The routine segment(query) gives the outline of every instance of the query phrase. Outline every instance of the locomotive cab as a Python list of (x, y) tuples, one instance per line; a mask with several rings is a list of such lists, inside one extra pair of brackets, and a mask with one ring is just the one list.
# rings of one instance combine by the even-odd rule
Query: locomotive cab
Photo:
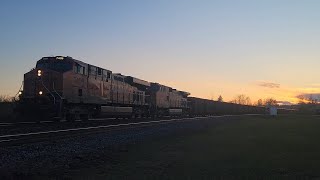
[(39, 116), (54, 117), (59, 116), (60, 111), (63, 98), (63, 73), (68, 71), (72, 71), (73, 67), (73, 62), (71, 57), (64, 57), (58, 56), (56, 57), (44, 57), (37, 61), (36, 67), (30, 71), (25, 74), (24, 73), (23, 91), (20, 95), (20, 99), (17, 105), (17, 110), (24, 116), (35, 118)]
[(40, 95), (43, 97), (47, 96), (52, 98), (58, 96), (62, 97), (63, 93), (63, 73), (67, 72), (72, 70), (74, 65), (72, 58), (68, 57), (62, 57), (45, 57), (37, 61), (36, 67), (32, 70), (24, 75), (24, 88), (23, 98), (32, 98), (37, 97)]

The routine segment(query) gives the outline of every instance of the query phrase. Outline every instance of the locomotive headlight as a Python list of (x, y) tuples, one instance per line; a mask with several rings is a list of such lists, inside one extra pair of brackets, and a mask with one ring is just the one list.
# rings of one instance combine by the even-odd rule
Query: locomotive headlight
[(41, 91), (39, 91), (39, 95), (42, 95), (44, 93)]
[(38, 73), (39, 78), (42, 74), (42, 71), (40, 70), (37, 71)]

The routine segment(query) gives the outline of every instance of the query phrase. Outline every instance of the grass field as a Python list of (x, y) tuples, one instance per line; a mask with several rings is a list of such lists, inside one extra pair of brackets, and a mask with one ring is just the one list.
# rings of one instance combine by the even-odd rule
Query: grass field
[(89, 172), (95, 174), (99, 172), (99, 177), (126, 177), (129, 179), (162, 179), (166, 178), (173, 179), (186, 179), (190, 178), (195, 179), (207, 177), (229, 177), (237, 179), (237, 177), (254, 177), (273, 176), (288, 177), (299, 176), (307, 179), (320, 177), (320, 117), (310, 116), (281, 116), (276, 118), (266, 117), (242, 117), (237, 121), (231, 123), (227, 123), (211, 128), (207, 131), (158, 139), (133, 146), (122, 157), (117, 164), (110, 168), (100, 168)]

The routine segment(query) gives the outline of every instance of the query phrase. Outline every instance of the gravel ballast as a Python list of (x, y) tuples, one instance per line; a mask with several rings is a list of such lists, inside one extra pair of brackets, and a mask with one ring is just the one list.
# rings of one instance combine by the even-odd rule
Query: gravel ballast
[(235, 117), (228, 117), (210, 118), (193, 120), (179, 121), (149, 126), (118, 130), (108, 131), (104, 133), (94, 134), (57, 140), (11, 147), (0, 147), (0, 179), (33, 179), (37, 178), (42, 179), (46, 178), (50, 179), (63, 178), (68, 171), (72, 171), (86, 167), (92, 168), (100, 164), (108, 164), (111, 166), (117, 162), (117, 158), (128, 151), (130, 146), (143, 141), (150, 140), (165, 136), (188, 133), (205, 130), (207, 127), (217, 126), (222, 123), (228, 123), (237, 119), (236, 115)]

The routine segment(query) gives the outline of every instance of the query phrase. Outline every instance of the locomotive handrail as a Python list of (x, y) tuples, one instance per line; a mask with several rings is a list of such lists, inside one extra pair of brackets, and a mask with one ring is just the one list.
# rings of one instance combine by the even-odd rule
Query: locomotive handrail
[(17, 96), (19, 93), (19, 91), (20, 93), (23, 86), (24, 82), (23, 80), (22, 83), (20, 87), (18, 92), (17, 92), (13, 98), (15, 99), (13, 100), (15, 100)]
[(54, 82), (53, 83), (53, 91), (58, 95), (61, 100), (62, 98), (59, 94), (55, 89)]
[(54, 85), (54, 81), (53, 84), (53, 91), (58, 95), (60, 99), (59, 112), (59, 117), (61, 117), (62, 113), (62, 103), (63, 105), (62, 99), (63, 99), (55, 89)]
[(53, 98), (54, 102), (55, 105), (55, 97), (51, 92), (44, 84), (42, 80), (40, 80), (43, 86), (50, 94)]

